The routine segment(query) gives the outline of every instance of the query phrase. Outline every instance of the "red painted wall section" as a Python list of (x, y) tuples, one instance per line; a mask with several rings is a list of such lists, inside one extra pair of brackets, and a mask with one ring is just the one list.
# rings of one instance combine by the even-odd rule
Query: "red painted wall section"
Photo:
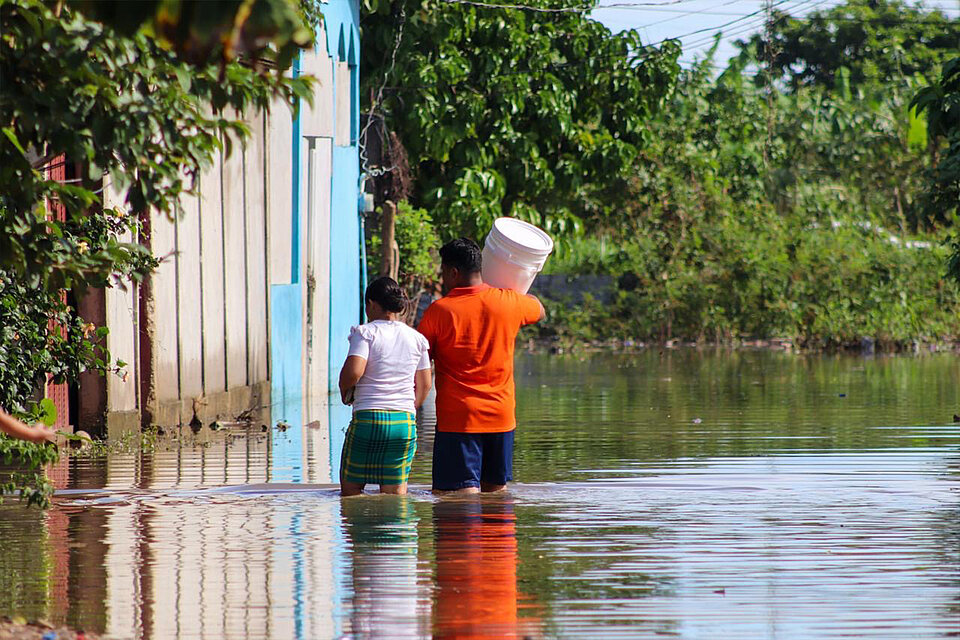
[[(69, 389), (67, 383), (54, 384), (48, 375), (45, 391), (45, 396), (53, 401), (57, 409), (57, 420), (54, 428), (64, 430), (69, 427), (70, 406), (69, 401)], [(61, 182), (67, 180), (67, 165), (65, 156), (58, 156), (51, 164), (47, 171), (47, 178)], [(54, 201), (47, 201), (50, 220), (65, 221), (65, 209), (61, 203)], [(49, 320), (48, 327), (49, 332), (59, 332), (64, 336), (66, 331), (53, 320)], [(66, 300), (66, 292), (61, 292), (61, 296)]]

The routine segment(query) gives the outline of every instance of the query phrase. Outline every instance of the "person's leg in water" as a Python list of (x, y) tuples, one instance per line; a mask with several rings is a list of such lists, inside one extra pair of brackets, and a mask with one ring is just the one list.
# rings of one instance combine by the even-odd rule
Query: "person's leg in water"
[(407, 492), (407, 483), (400, 484), (380, 484), (380, 493), (384, 494), (399, 495), (405, 495)]
[(510, 432), (482, 434), (482, 460), (480, 478), (480, 490), (484, 493), (500, 492), (506, 490), (507, 483), (512, 480), (512, 465), (515, 430)]
[(433, 454), (432, 485), (433, 493), (437, 495), (452, 494), (472, 494), (480, 492), (480, 476), (482, 456), (481, 434), (474, 434), (436, 431)]
[(341, 474), (341, 480), (340, 484), (341, 488), (341, 496), (346, 497), (358, 495), (362, 494), (365, 486), (365, 483), (348, 482), (344, 481)]

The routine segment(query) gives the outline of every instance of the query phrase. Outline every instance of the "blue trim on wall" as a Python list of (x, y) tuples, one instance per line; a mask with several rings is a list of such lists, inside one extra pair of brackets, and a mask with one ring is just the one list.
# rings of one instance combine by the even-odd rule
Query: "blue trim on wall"
[[(291, 146), (293, 155), (292, 162), (292, 206), (291, 249), (291, 283), (298, 283), (300, 274), (300, 202), (301, 134), (301, 101), (297, 98), (296, 116), (293, 123)], [(293, 63), (292, 76), (296, 79), (300, 74), (301, 56), (299, 52)]]

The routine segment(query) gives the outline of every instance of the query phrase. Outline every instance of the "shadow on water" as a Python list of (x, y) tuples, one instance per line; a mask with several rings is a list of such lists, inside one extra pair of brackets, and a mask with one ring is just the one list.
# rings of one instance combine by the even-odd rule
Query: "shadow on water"
[(139, 638), (713, 638), (956, 637), (960, 632), (960, 426), (946, 420), (960, 407), (960, 364), (955, 357), (903, 358), (794, 357), (768, 353), (646, 352), (629, 356), (595, 356), (586, 359), (524, 356), (518, 362), (517, 482), (506, 495), (437, 500), (428, 491), (432, 428), (429, 411), (424, 417), (411, 495), (339, 498), (330, 476), (347, 412), (330, 411), (330, 439), (325, 425), (268, 434), (221, 433), (147, 452), (126, 450), (101, 459), (65, 458), (50, 475), (61, 490), (49, 512), (26, 509), (10, 500), (0, 507), (0, 612), (64, 623), (116, 639)]

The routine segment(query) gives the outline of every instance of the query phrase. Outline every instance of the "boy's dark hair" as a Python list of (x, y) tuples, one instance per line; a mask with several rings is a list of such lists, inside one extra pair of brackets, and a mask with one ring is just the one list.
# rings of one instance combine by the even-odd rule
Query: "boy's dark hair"
[(469, 238), (462, 237), (445, 244), (439, 251), (442, 264), (458, 269), (461, 273), (469, 275), (481, 271), (482, 263), (482, 254), (479, 245)]
[(389, 312), (402, 312), (405, 308), (407, 299), (403, 290), (397, 282), (389, 277), (383, 276), (370, 283), (366, 289), (364, 298), (368, 301), (372, 301), (377, 303), (385, 310)]

